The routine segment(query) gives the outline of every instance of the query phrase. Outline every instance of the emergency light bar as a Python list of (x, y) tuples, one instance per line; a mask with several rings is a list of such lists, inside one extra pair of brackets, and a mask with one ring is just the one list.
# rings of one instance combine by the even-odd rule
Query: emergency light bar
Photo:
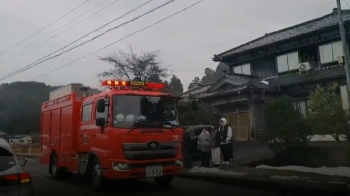
[(165, 88), (165, 84), (163, 83), (153, 83), (137, 81), (120, 81), (110, 80), (106, 80), (102, 82), (102, 86), (112, 86), (119, 87), (123, 86), (128, 87), (140, 87), (152, 89), (160, 89)]

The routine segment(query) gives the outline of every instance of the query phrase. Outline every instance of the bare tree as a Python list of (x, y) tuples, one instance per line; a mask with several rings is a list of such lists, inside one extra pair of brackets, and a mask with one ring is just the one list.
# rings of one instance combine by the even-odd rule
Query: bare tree
[(147, 81), (154, 80), (154, 77), (158, 77), (161, 79), (167, 77), (167, 72), (168, 74), (169, 68), (167, 67), (163, 67), (160, 61), (157, 60), (158, 55), (158, 51), (148, 52), (142, 52), (139, 54), (135, 53), (130, 46), (130, 52), (127, 53), (120, 50), (119, 54), (113, 54), (106, 57), (101, 57), (100, 60), (107, 62), (113, 65), (114, 67), (97, 75), (100, 77), (111, 79), (123, 79), (143, 81)]

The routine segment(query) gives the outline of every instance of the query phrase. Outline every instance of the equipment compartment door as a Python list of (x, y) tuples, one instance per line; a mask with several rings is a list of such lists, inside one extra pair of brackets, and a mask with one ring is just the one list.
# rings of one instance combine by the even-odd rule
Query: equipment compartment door
[(96, 129), (96, 125), (95, 124), (92, 120), (92, 103), (90, 102), (86, 102), (88, 103), (83, 103), (81, 110), (81, 115), (80, 130), (78, 136), (78, 147), (79, 151), (86, 152), (90, 151), (91, 147), (91, 131)]
[(59, 153), (60, 153), (60, 128), (61, 130), (60, 122), (61, 124), (60, 119), (61, 121), (60, 109), (54, 109), (56, 110), (52, 110), (51, 117), (51, 127), (50, 132), (51, 130), (50, 136), (51, 134), (50, 140), (50, 144), (55, 151)]

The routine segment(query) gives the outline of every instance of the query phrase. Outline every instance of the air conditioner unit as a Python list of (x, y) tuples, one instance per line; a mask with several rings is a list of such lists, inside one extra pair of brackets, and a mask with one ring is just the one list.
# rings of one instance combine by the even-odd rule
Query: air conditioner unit
[(300, 63), (299, 66), (299, 72), (306, 71), (310, 70), (311, 67), (309, 62), (303, 62), (305, 63)]

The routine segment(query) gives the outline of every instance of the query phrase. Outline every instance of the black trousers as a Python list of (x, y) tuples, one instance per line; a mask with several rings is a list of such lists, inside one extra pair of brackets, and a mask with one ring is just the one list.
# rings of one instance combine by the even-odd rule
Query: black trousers
[(230, 159), (233, 159), (233, 143), (231, 141), (230, 146)]
[(232, 156), (231, 153), (233, 154), (232, 151), (232, 144), (230, 143), (228, 144), (221, 144), (220, 148), (223, 156), (223, 161), (226, 162), (230, 161), (230, 160), (233, 155)]
[(202, 165), (200, 166), (205, 167), (209, 167), (210, 165), (211, 152), (201, 152), (202, 161)]

